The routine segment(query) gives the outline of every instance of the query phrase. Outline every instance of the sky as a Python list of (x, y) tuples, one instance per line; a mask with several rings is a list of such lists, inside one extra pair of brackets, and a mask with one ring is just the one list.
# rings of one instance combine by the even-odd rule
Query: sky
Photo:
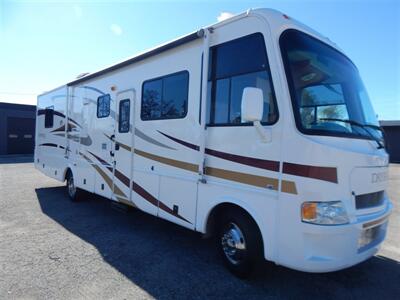
[(57, 87), (70, 81), (85, 72), (92, 72), (125, 59), (139, 52), (216, 22), (218, 18), (230, 13), (237, 14), (250, 8), (265, 7), (276, 9), (306, 24), (334, 41), (353, 61), (358, 67), (376, 112), (381, 120), (400, 119), (400, 1), (390, 0), (304, 1), (300, 0), (260, 1), (132, 1), (89, 1), (28, 0), (22, 1), (0, 0), (0, 102), (36, 104), (36, 96), (44, 91)]

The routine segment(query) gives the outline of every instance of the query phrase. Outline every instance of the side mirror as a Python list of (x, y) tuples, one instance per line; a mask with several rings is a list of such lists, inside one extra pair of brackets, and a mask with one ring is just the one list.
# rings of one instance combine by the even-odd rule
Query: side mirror
[(241, 116), (242, 122), (253, 122), (255, 128), (260, 136), (262, 142), (265, 143), (271, 142), (272, 136), (270, 129), (266, 129), (261, 125), (261, 121), (263, 116), (264, 110), (264, 105), (263, 92), (260, 88), (248, 87), (243, 90), (241, 109)]
[(246, 87), (243, 91), (242, 97), (241, 108), (241, 116), (242, 122), (254, 122), (258, 121), (258, 122), (262, 120), (264, 104), (263, 93), (261, 89), (252, 87)]

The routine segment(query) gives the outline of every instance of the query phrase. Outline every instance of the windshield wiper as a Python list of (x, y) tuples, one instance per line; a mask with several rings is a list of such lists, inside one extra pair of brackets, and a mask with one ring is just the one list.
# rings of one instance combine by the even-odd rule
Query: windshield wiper
[(371, 124), (363, 124), (363, 126), (375, 129), (381, 131), (383, 133), (384, 133), (383, 128), (379, 126)]
[(350, 124), (362, 128), (378, 145), (378, 149), (380, 149), (384, 148), (384, 146), (379, 139), (374, 136), (366, 127), (375, 129), (381, 131), (383, 134), (383, 131), (381, 127), (375, 125), (369, 124), (362, 124), (356, 121), (348, 119), (332, 118), (320, 118), (317, 120), (328, 121), (336, 121)]

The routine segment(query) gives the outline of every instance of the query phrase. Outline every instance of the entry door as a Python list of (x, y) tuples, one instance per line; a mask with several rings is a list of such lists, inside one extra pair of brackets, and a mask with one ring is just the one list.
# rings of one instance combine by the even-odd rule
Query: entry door
[(113, 192), (113, 198), (121, 202), (131, 202), (131, 182), (133, 166), (133, 155), (134, 133), (134, 100), (135, 94), (133, 90), (117, 93), (116, 110), (116, 120), (114, 144), (114, 169)]

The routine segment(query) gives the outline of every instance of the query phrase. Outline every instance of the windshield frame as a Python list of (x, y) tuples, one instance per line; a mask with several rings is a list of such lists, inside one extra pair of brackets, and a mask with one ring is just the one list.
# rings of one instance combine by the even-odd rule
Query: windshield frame
[[(305, 128), (302, 124), (300, 113), (300, 107), (297, 102), (295, 88), (291, 72), (289, 59), (287, 54), (284, 50), (283, 44), (283, 40), (287, 34), (294, 32), (299, 34), (304, 35), (318, 43), (319, 43), (329, 48), (334, 51), (339, 55), (350, 63), (354, 67), (357, 72), (359, 72), (355, 64), (344, 54), (340, 51), (334, 47), (319, 39), (303, 31), (293, 28), (284, 30), (279, 37), (279, 46), (280, 52), (284, 67), (286, 81), (288, 85), (292, 106), (292, 109), (297, 129), (302, 133), (308, 135), (328, 136), (349, 138), (356, 139), (371, 140), (375, 140), (371, 136), (353, 133), (351, 132), (344, 132), (327, 130), (319, 129), (313, 129)], [(367, 122), (365, 125), (369, 125)]]

